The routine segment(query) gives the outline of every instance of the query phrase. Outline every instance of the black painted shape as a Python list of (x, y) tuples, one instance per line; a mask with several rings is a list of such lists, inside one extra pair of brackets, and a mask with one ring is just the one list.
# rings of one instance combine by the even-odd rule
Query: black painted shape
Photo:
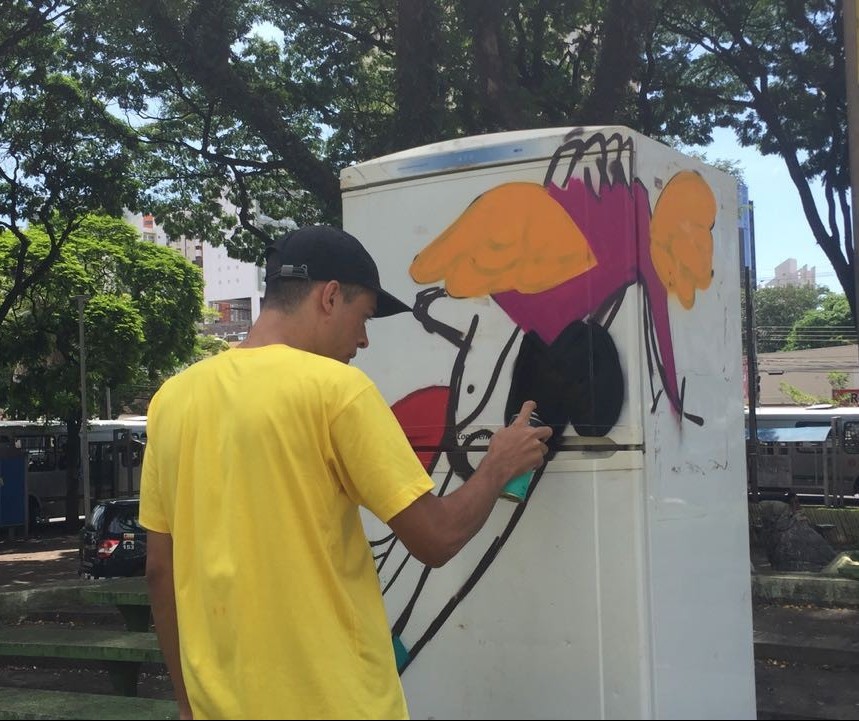
[(568, 424), (572, 424), (579, 436), (605, 436), (618, 420), (624, 401), (624, 380), (616, 347), (608, 331), (596, 322), (576, 320), (566, 327), (551, 345), (547, 345), (534, 331), (528, 332), (523, 338), (514, 367), (510, 391), (505, 410), (506, 421), (520, 409), (524, 400), (533, 399), (537, 404), (537, 413), (544, 422), (554, 429), (549, 443), (551, 458)]

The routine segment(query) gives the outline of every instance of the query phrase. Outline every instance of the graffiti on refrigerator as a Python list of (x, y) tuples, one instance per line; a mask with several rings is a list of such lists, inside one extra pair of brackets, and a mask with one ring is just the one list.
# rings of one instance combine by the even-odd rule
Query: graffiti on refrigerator
[[(669, 179), (660, 193), (652, 212), (647, 189), (632, 173), (632, 138), (596, 133), (587, 137), (571, 137), (556, 150), (542, 184), (518, 182), (498, 185), (472, 201), (459, 217), (418, 254), (410, 268), (411, 277), (419, 284), (441, 283), (451, 297), (470, 298), (489, 295), (526, 334), (516, 362), (531, 371), (549, 369), (534, 388), (523, 389), (550, 399), (566, 396), (552, 411), (553, 425), (571, 423), (580, 435), (605, 435), (617, 419), (622, 403), (622, 377), (618, 377), (617, 354), (608, 329), (628, 287), (639, 282), (644, 291), (644, 331), (654, 410), (663, 390), (676, 414), (700, 425), (704, 420), (684, 409), (685, 379), (678, 385), (670, 326), (668, 296), (673, 294), (686, 311), (694, 306), (697, 291), (707, 290), (712, 278), (713, 230), (717, 202), (705, 180), (695, 171), (682, 170)], [(596, 148), (599, 152), (595, 170), (586, 165), (580, 175), (573, 175), (582, 159)], [(571, 355), (587, 337), (588, 351), (581, 360)], [(523, 372), (514, 378), (514, 388), (531, 374)], [(656, 372), (663, 388), (653, 387)], [(570, 369), (571, 380), (563, 377), (564, 368)], [(587, 371), (584, 380), (576, 371)]]
[[(433, 472), (443, 452), (450, 466), (437, 493), (444, 495), (456, 475), (465, 481), (474, 470), (468, 452), (485, 446), (492, 434), (488, 429), (467, 432), (495, 392), (507, 393), (504, 422), (528, 399), (536, 400), (540, 417), (553, 428), (548, 464), (570, 425), (580, 437), (606, 436), (616, 424), (624, 403), (624, 373), (610, 329), (628, 288), (637, 284), (643, 289), (643, 326), (653, 413), (663, 394), (679, 419), (703, 425), (704, 419), (685, 408), (685, 378), (678, 382), (669, 317), (669, 295), (675, 296), (682, 311), (693, 308), (697, 292), (707, 290), (713, 277), (713, 237), (717, 205), (712, 190), (698, 173), (681, 169), (664, 184), (652, 210), (647, 189), (633, 174), (633, 143), (631, 137), (594, 133), (569, 135), (551, 158), (543, 183), (512, 182), (498, 185), (471, 201), (455, 221), (418, 253), (408, 270), (415, 283), (428, 286), (417, 293), (413, 315), (427, 330), (457, 347), (448, 385), (418, 389), (393, 404), (393, 410), (428, 472)], [(519, 504), (461, 588), (407, 650), (401, 640), (432, 569), (422, 568), (413, 579), (414, 590), (391, 627), (401, 673), (435, 634), (492, 563), (521, 518), (546, 466), (536, 472), (524, 504)], [(513, 322), (492, 366), (480, 369), (485, 377), (480, 383), (466, 382), (466, 362), (481, 323), (476, 312), (465, 329), (455, 328), (432, 315), (432, 304), (443, 298), (476, 298), (489, 296)], [(392, 535), (372, 542), (379, 572), (388, 564), (385, 592), (402, 576), (410, 558)], [(511, 378), (502, 378), (502, 369), (514, 353)], [(582, 162), (596, 153), (596, 163)]]

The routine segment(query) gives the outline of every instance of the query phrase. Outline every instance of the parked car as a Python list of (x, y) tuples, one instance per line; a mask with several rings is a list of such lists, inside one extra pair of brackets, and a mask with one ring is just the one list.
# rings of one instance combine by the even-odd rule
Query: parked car
[(78, 573), (82, 576), (93, 577), (136, 576), (145, 574), (146, 550), (146, 530), (138, 523), (139, 509), (139, 498), (126, 498), (105, 500), (98, 503), (93, 509), (90, 520), (81, 531), (79, 553), (80, 563)]

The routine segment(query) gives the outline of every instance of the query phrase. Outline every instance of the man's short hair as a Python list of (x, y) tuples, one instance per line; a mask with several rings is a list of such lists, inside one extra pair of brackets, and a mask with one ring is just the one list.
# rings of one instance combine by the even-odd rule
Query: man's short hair
[(265, 307), (274, 308), (287, 313), (294, 312), (309, 295), (313, 287), (313, 283), (298, 279), (276, 278), (267, 281), (264, 296), (262, 302)]
[[(309, 295), (314, 286), (318, 283), (324, 283), (328, 281), (310, 281), (294, 278), (275, 278), (267, 282), (264, 296), (262, 302), (264, 306), (276, 308), (281, 311), (287, 313), (293, 313)], [(352, 283), (340, 283), (341, 291), (346, 302), (351, 304), (361, 293), (369, 291), (362, 286)]]

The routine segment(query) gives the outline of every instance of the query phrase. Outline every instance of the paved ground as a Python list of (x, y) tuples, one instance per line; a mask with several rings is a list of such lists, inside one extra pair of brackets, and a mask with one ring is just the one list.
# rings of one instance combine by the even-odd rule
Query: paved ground
[[(828, 609), (807, 605), (755, 605), (754, 612), (758, 719), (859, 719), (859, 609)], [(80, 582), (77, 573), (78, 558), (77, 537), (57, 529), (28, 540), (0, 539), (0, 592), (60, 582)], [(46, 661), (35, 665), (30, 658), (0, 665), (0, 685), (34, 688), (53, 688), (108, 693), (111, 687), (106, 673), (97, 665)], [(123, 627), (118, 612), (98, 607), (87, 610), (66, 609), (30, 615), (24, 623), (95, 623)], [(140, 695), (156, 698), (173, 698), (169, 682), (161, 667), (148, 667), (141, 678)]]
[(755, 605), (754, 612), (757, 706), (759, 719), (859, 719), (859, 608), (825, 608), (809, 605)]
[(67, 535), (55, 530), (40, 537), (36, 537), (26, 540), (7, 539), (0, 540), (0, 590), (10, 590), (59, 581), (69, 581), (78, 579), (77, 571), (78, 555), (77, 536)]

